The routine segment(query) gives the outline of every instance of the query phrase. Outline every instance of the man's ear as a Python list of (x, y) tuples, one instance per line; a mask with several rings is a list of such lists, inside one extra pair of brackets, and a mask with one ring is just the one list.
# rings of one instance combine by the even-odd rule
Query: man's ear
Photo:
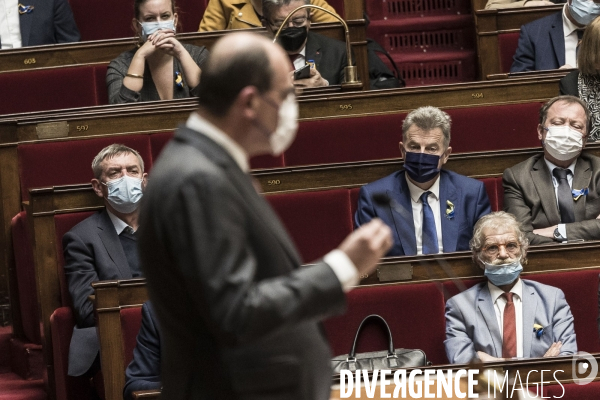
[(399, 142), (399, 151), (400, 149), (402, 159), (405, 159), (405, 150), (403, 144), (403, 142)]
[(260, 96), (256, 87), (252, 86), (247, 86), (240, 91), (235, 101), (233, 106), (237, 108), (242, 116), (249, 120), (253, 120), (255, 119), (261, 105), (260, 102)]
[(541, 142), (543, 139), (543, 132), (545, 128), (540, 124), (538, 124), (537, 129), (538, 134), (538, 138)]
[(142, 190), (145, 190), (146, 187), (148, 182), (148, 175), (147, 173), (143, 173), (142, 178)]
[(102, 189), (102, 185), (98, 179), (95, 178), (91, 180), (91, 182), (92, 186), (95, 193), (98, 197), (104, 198), (104, 195)]
[(441, 165), (444, 165), (447, 161), (452, 151), (452, 147), (450, 146), (449, 146), (448, 147), (444, 153), (441, 158)]

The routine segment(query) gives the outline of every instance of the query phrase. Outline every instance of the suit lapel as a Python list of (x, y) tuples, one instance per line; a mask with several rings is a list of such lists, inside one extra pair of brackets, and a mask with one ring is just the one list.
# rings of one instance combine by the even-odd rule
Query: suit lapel
[(522, 292), (523, 296), (522, 303), (522, 308), (523, 352), (523, 357), (527, 358), (531, 357), (532, 334), (533, 326), (535, 322), (535, 317), (537, 306), (537, 302), (538, 300), (534, 289), (522, 281)]
[(21, 41), (23, 47), (29, 46), (29, 39), (33, 22), (36, 12), (34, 1), (30, 0), (23, 4), (28, 5), (34, 5), (34, 8), (32, 12), (27, 14), (19, 14), (19, 20), (21, 35)]
[(552, 226), (560, 223), (560, 217), (557, 204), (556, 196), (550, 173), (545, 163), (543, 155), (536, 162), (532, 167), (531, 176), (543, 209), (550, 226)]
[(559, 67), (565, 65), (565, 53), (564, 34), (562, 20), (562, 10), (557, 16), (549, 32), (551, 42), (553, 47), (557, 62)]
[(132, 276), (127, 259), (114, 226), (106, 210), (103, 210), (100, 215), (97, 227), (98, 229), (98, 234), (108, 254), (118, 269), (121, 279), (130, 279)]
[[(574, 176), (572, 189), (576, 189), (579, 190), (585, 188), (589, 188), (592, 174), (592, 170), (590, 162), (586, 159), (584, 159), (580, 156), (575, 166), (575, 176)], [(586, 204), (587, 196), (582, 196), (576, 201), (574, 201), (574, 205), (575, 221), (584, 221), (586, 218)]]
[(262, 27), (260, 20), (256, 14), (255, 10), (250, 2), (240, 2), (232, 4), (232, 6), (237, 8), (239, 11), (235, 13), (235, 19), (251, 26), (256, 27)]
[(408, 255), (412, 254), (416, 254), (417, 250), (414, 223), (410, 193), (406, 180), (405, 173), (401, 173), (398, 178), (398, 187), (397, 191), (387, 190), (387, 194), (390, 198), (395, 200), (400, 210), (395, 210), (390, 207), (390, 212), (393, 218), (397, 233), (401, 243), (404, 253)]
[(446, 217), (447, 200), (454, 204), (456, 210), (459, 204), (460, 196), (460, 189), (456, 188), (449, 180), (445, 171), (442, 171), (440, 175), (440, 213), (442, 232), (443, 252), (455, 252), (458, 238), (457, 234), (460, 218), (455, 217), (451, 219)]
[(315, 63), (315, 67), (318, 71), (320, 69), (321, 55), (322, 57), (321, 50), (321, 45), (318, 37), (313, 35), (309, 31), (308, 38), (306, 46), (305, 59), (308, 63), (308, 60), (313, 60)]
[(493, 303), (487, 282), (487, 280), (483, 285), (479, 293), (477, 300), (477, 308), (484, 321), (487, 326), (496, 354), (491, 355), (497, 357), (502, 357), (502, 341), (495, 312)]

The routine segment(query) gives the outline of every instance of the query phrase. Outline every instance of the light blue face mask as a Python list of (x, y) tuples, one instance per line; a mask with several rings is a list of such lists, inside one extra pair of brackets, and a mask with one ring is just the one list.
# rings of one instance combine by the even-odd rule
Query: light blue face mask
[(589, 1), (583, 0), (572, 0), (572, 2), (569, 6), (569, 10), (571, 15), (575, 21), (581, 25), (587, 26), (590, 23), (598, 16), (600, 15), (600, 4), (597, 4), (590, 0)]
[(484, 274), (492, 284), (496, 286), (500, 286), (507, 285), (515, 281), (523, 270), (521, 263), (521, 258), (519, 257), (516, 261), (507, 264), (497, 265), (487, 263), (480, 259), (480, 260), (485, 267), (485, 271)]
[(175, 22), (173, 18), (172, 20), (162, 21), (143, 22), (139, 22), (142, 28), (142, 40), (145, 42), (149, 36), (159, 30), (171, 30), (175, 32)]
[(124, 175), (123, 177), (110, 181), (105, 184), (108, 189), (108, 193), (107, 200), (114, 209), (120, 213), (127, 214), (134, 212), (138, 208), (140, 199), (142, 198), (142, 179), (140, 179)]

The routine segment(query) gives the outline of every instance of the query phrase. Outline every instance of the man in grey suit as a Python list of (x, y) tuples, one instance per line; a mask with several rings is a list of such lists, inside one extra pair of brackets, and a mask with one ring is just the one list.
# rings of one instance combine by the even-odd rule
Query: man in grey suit
[(540, 119), (537, 130), (544, 152), (505, 170), (503, 175), (504, 197), (504, 210), (514, 215), (522, 224), (530, 244), (538, 244), (576, 240), (600, 240), (600, 168), (600, 158), (582, 152), (590, 130), (590, 115), (586, 105), (575, 96), (558, 96), (549, 101), (540, 109)]
[(484, 269), (487, 280), (449, 299), (446, 304), (446, 339), (444, 343), (449, 363), (468, 363), (475, 359), (485, 362), (513, 358), (551, 357), (577, 353), (577, 346), (572, 314), (561, 289), (532, 281), (520, 279), (520, 274), (526, 261), (528, 241), (514, 216), (505, 212), (495, 212), (482, 217), (475, 226), (471, 246), (474, 262)]
[(68, 371), (69, 375), (76, 376), (95, 372), (99, 347), (94, 318), (93, 305), (89, 298), (93, 293), (92, 282), (106, 280), (129, 279), (141, 276), (135, 233), (138, 227), (138, 207), (147, 179), (142, 158), (135, 150), (121, 144), (113, 144), (101, 150), (91, 163), (95, 178), (91, 180), (94, 192), (104, 200), (105, 209), (89, 217), (72, 228), (63, 238), (65, 270), (69, 290), (73, 303), (76, 323), (70, 345)]
[(345, 306), (345, 292), (358, 282), (358, 276), (372, 270), (392, 244), (390, 229), (378, 219), (350, 234), (339, 246), (313, 265), (302, 267), (296, 249), (276, 214), (257, 192), (249, 174), (248, 158), (261, 154), (281, 154), (292, 142), (296, 132), (298, 111), (285, 53), (268, 39), (249, 33), (231, 33), (216, 43), (203, 70), (200, 86), (199, 108), (176, 133), (154, 166), (141, 209), (139, 242), (141, 259), (153, 307), (161, 327), (163, 399), (329, 399), (331, 380), (330, 351), (319, 321), (334, 314), (343, 313)]

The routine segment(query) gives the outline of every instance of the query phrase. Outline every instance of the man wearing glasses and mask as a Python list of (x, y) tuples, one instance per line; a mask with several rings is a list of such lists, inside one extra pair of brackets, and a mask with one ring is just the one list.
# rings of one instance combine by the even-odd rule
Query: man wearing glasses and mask
[(526, 261), (528, 242), (524, 232), (513, 215), (505, 212), (495, 212), (482, 217), (475, 226), (471, 246), (473, 261), (485, 271), (486, 280), (449, 299), (446, 304), (446, 339), (444, 343), (449, 363), (468, 363), (476, 359), (486, 362), (515, 358), (553, 357), (577, 353), (577, 347), (573, 316), (561, 289), (532, 281), (520, 279), (520, 274)]
[[(287, 53), (290, 60), (290, 72), (302, 67), (308, 62), (314, 62), (315, 67), (310, 69), (310, 78), (295, 80), (294, 84), (298, 86), (315, 87), (340, 84), (343, 80), (344, 74), (344, 69), (347, 65), (346, 45), (342, 42), (310, 31), (310, 22), (311, 9), (303, 9), (298, 11), (288, 20), (288, 24), (281, 32), (278, 40)], [(287, 15), (296, 8), (310, 3), (310, 0), (263, 0), (263, 13), (266, 29), (275, 35)]]
[(136, 233), (138, 226), (138, 209), (147, 181), (143, 160), (137, 151), (121, 144), (113, 144), (101, 150), (91, 163), (94, 176), (92, 183), (95, 194), (104, 199), (105, 209), (80, 222), (63, 236), (63, 244), (65, 264), (64, 268), (70, 294), (72, 298), (76, 323), (70, 345), (68, 372), (70, 376), (79, 376), (86, 373), (93, 374), (100, 364), (95, 361), (100, 349), (95, 326), (93, 304), (88, 297), (94, 293), (90, 283), (97, 281), (135, 278), (142, 276), (138, 258)]
[(589, 110), (579, 98), (572, 96), (558, 96), (549, 101), (540, 109), (540, 118), (537, 133), (543, 147), (543, 154), (536, 155), (506, 170), (503, 175), (504, 197), (504, 210), (513, 214), (522, 224), (531, 245), (568, 241), (596, 240), (600, 239), (600, 158), (581, 152), (587, 141), (590, 124)]

